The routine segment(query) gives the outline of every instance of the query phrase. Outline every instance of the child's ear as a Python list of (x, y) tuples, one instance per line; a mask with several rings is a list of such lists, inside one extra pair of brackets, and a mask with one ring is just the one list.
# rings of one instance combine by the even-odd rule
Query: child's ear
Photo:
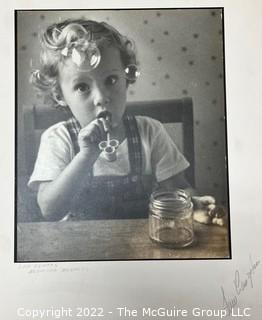
[(63, 107), (67, 107), (67, 103), (62, 99), (58, 99), (56, 96), (54, 99), (57, 103), (59, 106)]
[(53, 92), (53, 99), (56, 101), (59, 106), (63, 107), (67, 107), (67, 104), (64, 100), (61, 94), (56, 92)]
[(63, 100), (57, 100), (58, 104), (62, 107), (67, 107), (67, 103)]

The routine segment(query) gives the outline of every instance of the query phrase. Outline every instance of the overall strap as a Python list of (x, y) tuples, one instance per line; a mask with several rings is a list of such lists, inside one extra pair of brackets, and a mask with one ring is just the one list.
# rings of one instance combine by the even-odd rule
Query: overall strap
[(66, 127), (69, 133), (73, 144), (73, 147), (74, 149), (76, 155), (80, 150), (78, 142), (78, 135), (81, 129), (80, 123), (73, 117), (72, 117), (66, 121)]
[(141, 176), (142, 174), (142, 150), (141, 139), (138, 128), (136, 119), (135, 117), (131, 115), (126, 115), (123, 120), (126, 132), (127, 139), (128, 145), (129, 157), (131, 173), (133, 175)]

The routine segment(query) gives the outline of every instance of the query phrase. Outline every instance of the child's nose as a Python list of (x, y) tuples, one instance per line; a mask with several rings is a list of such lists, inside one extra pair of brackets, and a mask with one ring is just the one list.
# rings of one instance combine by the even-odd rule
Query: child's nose
[(107, 94), (106, 90), (105, 90), (102, 88), (97, 87), (94, 91), (94, 97), (93, 101), (95, 106), (106, 110), (108, 104), (110, 100)]

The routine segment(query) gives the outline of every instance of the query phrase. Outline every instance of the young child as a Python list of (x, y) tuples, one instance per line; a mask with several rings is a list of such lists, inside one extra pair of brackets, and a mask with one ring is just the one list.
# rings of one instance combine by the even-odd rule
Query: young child
[[(55, 124), (44, 132), (34, 170), (29, 182), (31, 188), (38, 190), (38, 202), (44, 217), (50, 220), (70, 219), (131, 218), (146, 216), (149, 197), (154, 188), (174, 189), (179, 188), (187, 189), (191, 187), (184, 178), (183, 172), (189, 165), (165, 130), (161, 123), (148, 117), (137, 116), (133, 117), (125, 115), (127, 87), (135, 81), (138, 74), (136, 56), (133, 43), (108, 24), (85, 20), (67, 20), (49, 27), (42, 36), (41, 69), (32, 73), (32, 82), (54, 105), (67, 111), (70, 115), (69, 120)], [(115, 139), (120, 146), (111, 148), (112, 153), (116, 153), (116, 161), (108, 161), (106, 153), (98, 147), (100, 142)], [(213, 203), (215, 199), (209, 198), (207, 204)]]

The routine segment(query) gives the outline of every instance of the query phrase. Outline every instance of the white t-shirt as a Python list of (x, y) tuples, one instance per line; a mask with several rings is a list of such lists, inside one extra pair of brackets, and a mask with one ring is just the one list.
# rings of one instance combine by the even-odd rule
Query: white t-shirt
[[(141, 137), (142, 151), (142, 164), (143, 174), (148, 175), (154, 174), (158, 182), (165, 180), (179, 173), (184, 170), (189, 166), (188, 162), (179, 150), (161, 123), (154, 119), (142, 116), (136, 116), (138, 128)], [(37, 190), (40, 182), (49, 181), (56, 179), (72, 160), (75, 155), (71, 138), (64, 122), (59, 122), (46, 130), (42, 135), (38, 154), (34, 169), (28, 184), (32, 189)], [(127, 175), (130, 171), (127, 138), (119, 146), (117, 150), (117, 160), (113, 162), (109, 162), (103, 158), (102, 152), (93, 167), (93, 172), (94, 176), (105, 175)]]

